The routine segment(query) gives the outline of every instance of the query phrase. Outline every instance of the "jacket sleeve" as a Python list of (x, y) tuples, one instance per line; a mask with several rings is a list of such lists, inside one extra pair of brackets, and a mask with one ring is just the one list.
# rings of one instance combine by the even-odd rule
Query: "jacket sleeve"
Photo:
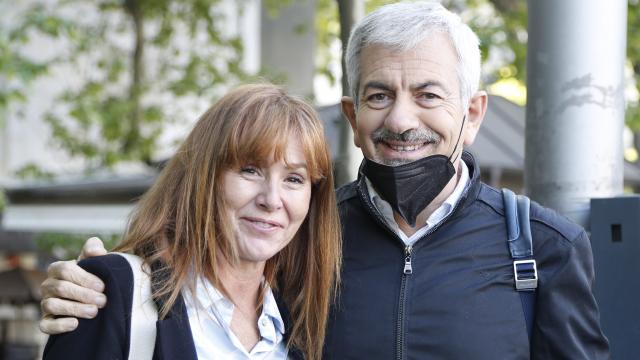
[(63, 359), (67, 360), (80, 359), (127, 359), (129, 350), (130, 317), (133, 291), (133, 275), (127, 260), (120, 256), (114, 254), (82, 260), (79, 265), (83, 268), (101, 278), (105, 284), (105, 294), (107, 298), (107, 303), (105, 307), (99, 310), (97, 316), (92, 319), (79, 319), (79, 326), (72, 332), (51, 336), (48, 341), (44, 350), (44, 359)]
[(546, 283), (541, 283), (538, 289), (535, 326), (532, 341), (532, 359), (610, 359), (609, 344), (600, 327), (599, 312), (593, 293), (594, 270), (592, 253), (590, 243), (586, 234), (583, 230), (573, 242), (563, 242), (568, 247), (558, 259), (558, 266), (549, 277)]

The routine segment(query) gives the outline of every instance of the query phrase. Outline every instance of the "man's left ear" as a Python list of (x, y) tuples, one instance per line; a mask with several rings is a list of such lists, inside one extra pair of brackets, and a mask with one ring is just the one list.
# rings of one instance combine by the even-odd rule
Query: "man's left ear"
[(484, 91), (479, 91), (470, 99), (467, 111), (467, 115), (466, 124), (464, 132), (464, 139), (463, 143), (465, 147), (469, 146), (473, 143), (482, 123), (486, 112), (488, 101), (488, 94)]

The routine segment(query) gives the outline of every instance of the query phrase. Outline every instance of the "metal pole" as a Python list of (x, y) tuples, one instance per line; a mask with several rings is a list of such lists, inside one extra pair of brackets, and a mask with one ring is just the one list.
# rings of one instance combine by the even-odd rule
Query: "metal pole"
[(528, 36), (527, 78), (528, 94), (526, 116), (525, 177), (525, 190), (531, 197), (546, 206), (554, 208), (585, 227), (588, 223), (590, 198), (607, 197), (621, 194), (623, 187), (623, 159), (622, 138), (624, 119), (623, 73), (625, 61), (627, 0), (528, 0)]

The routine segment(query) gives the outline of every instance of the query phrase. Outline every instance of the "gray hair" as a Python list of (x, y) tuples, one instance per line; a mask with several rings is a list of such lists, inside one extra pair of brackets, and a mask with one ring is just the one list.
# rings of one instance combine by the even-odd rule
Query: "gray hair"
[(400, 51), (406, 51), (414, 48), (432, 34), (437, 32), (446, 34), (450, 39), (458, 57), (457, 74), (460, 86), (460, 98), (465, 109), (470, 99), (478, 90), (480, 78), (480, 59), (479, 40), (475, 33), (462, 21), (459, 16), (449, 11), (437, 2), (427, 1), (413, 3), (397, 3), (384, 6), (369, 14), (352, 30), (346, 51), (346, 66), (350, 93), (356, 105), (358, 104), (358, 93), (360, 85), (360, 58), (363, 48), (370, 45), (380, 45), (384, 47)]

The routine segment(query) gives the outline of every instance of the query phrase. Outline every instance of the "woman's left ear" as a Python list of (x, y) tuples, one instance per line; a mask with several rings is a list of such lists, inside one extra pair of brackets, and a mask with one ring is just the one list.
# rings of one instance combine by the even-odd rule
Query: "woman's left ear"
[(488, 101), (488, 94), (484, 91), (479, 91), (470, 99), (467, 111), (467, 123), (464, 132), (464, 147), (470, 146), (473, 143), (483, 121), (486, 112)]

